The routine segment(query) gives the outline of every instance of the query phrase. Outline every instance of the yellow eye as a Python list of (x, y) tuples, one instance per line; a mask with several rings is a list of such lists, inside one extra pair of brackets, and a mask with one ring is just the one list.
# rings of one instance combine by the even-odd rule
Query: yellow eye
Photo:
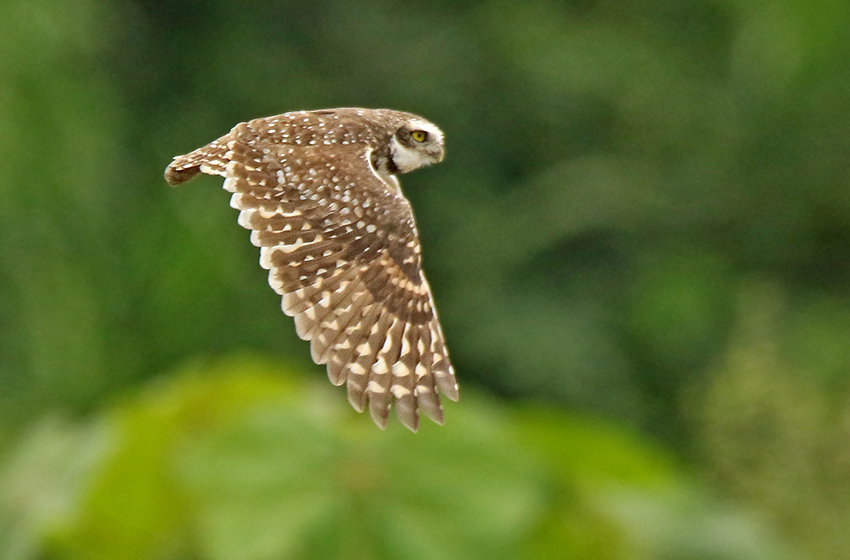
[(420, 130), (416, 130), (411, 132), (411, 136), (414, 141), (421, 143), (426, 141), (428, 137), (428, 133), (424, 131)]

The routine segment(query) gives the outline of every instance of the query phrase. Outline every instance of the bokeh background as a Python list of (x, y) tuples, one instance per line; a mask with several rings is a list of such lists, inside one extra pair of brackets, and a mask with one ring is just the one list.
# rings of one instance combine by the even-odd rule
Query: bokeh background
[[(846, 559), (850, 553), (850, 5), (844, 0), (394, 1), (4, 0), (0, 28), (0, 553), (3, 560), (105, 559), (486, 558), (652, 559)], [(349, 408), (343, 391), (331, 386), (280, 309), (219, 180), (207, 177), (173, 190), (161, 178), (169, 159), (218, 137), (239, 121), (293, 110), (337, 106), (389, 107), (419, 113), (442, 126), (449, 144), (445, 163), (403, 178), (417, 214), (426, 265), (461, 384), (462, 401), (446, 405), (446, 426), (424, 425), (415, 436), (394, 424), (384, 433)]]

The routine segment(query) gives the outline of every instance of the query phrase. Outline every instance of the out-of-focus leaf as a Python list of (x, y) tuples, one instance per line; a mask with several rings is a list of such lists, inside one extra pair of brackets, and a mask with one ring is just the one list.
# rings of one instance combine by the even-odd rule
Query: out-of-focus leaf
[(0, 560), (24, 560), (41, 557), (45, 546), (45, 536), (77, 515), (81, 504), (92, 487), (100, 465), (105, 461), (113, 440), (104, 422), (93, 422), (82, 429), (75, 425), (49, 418), (36, 425), (21, 441), (0, 470)]
[[(743, 545), (693, 544), (711, 526), (721, 541), (726, 535), (704, 500), (686, 502), (687, 517), (681, 518), (682, 497), (692, 486), (668, 457), (641, 438), (617, 428), (578, 417), (528, 408), (512, 413), (473, 394), (448, 407), (446, 427), (425, 422), (417, 435), (395, 423), (383, 432), (348, 407), (343, 392), (320, 379), (306, 381), (286, 368), (257, 360), (235, 359), (212, 365), (198, 363), (119, 403), (93, 424), (63, 429), (63, 445), (44, 445), (38, 433), (13, 453), (13, 468), (0, 482), (3, 487), (21, 482), (25, 464), (40, 464), (25, 480), (42, 494), (0, 503), (0, 534), (9, 536), (11, 560), (30, 560), (48, 552), (52, 558), (74, 560), (129, 559), (274, 560), (292, 558), (399, 558), (445, 559), (554, 558), (603, 559), (662, 558), (689, 543), (692, 558), (743, 559)], [(648, 531), (643, 511), (667, 525), (685, 518), (671, 530)], [(45, 516), (33, 503), (61, 503), (60, 514)], [(744, 530), (742, 543), (762, 546), (756, 531)]]
[[(217, 429), (235, 415), (281, 391), (286, 385), (282, 380), (267, 374), (266, 368), (250, 362), (224, 362), (217, 367), (191, 366), (164, 385), (155, 387), (135, 400), (123, 403), (105, 415), (104, 421), (110, 426), (113, 441), (106, 459), (101, 463), (91, 489), (80, 502), (77, 514), (67, 526), (61, 527), (49, 538), (53, 545), (65, 551), (69, 558), (104, 560), (119, 558), (130, 560), (173, 556), (185, 546), (186, 521), (191, 511), (180, 486), (172, 480), (171, 465), (175, 451), (194, 435)], [(236, 371), (243, 375), (221, 375)]]
[[(850, 307), (818, 301), (802, 309), (789, 310), (784, 292), (773, 284), (755, 281), (741, 291), (734, 341), (725, 359), (719, 363), (700, 399), (693, 402), (693, 414), (707, 470), (712, 478), (719, 480), (727, 493), (747, 501), (759, 516), (782, 528), (786, 538), (811, 559), (844, 560), (850, 547), (850, 534), (847, 529), (850, 518), (850, 457), (847, 444), (850, 434), (850, 390), (846, 378), (846, 359), (842, 363), (842, 376), (836, 376), (836, 357), (847, 354), (846, 336), (850, 336)], [(814, 315), (820, 328), (830, 324), (834, 333), (812, 337), (810, 321)], [(817, 376), (827, 377), (834, 388), (830, 393), (819, 391), (811, 380)], [(844, 346), (833, 345), (842, 332), (844, 336)], [(817, 364), (816, 373), (804, 369)], [(810, 346), (816, 339), (817, 355)]]

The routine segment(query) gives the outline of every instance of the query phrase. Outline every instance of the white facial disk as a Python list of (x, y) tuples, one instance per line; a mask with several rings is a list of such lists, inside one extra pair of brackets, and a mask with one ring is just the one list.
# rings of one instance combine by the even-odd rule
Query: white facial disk
[(444, 144), (444, 137), (442, 131), (432, 123), (422, 120), (412, 120), (394, 136), (390, 139), (390, 153), (393, 163), (400, 173), (405, 173), (442, 161), (445, 153)]

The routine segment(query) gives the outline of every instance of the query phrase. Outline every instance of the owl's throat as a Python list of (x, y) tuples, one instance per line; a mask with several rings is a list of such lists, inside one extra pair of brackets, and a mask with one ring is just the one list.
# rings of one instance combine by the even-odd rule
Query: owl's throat
[(371, 164), (376, 173), (392, 188), (394, 188), (400, 195), (400, 184), (396, 176), (400, 171), (396, 164), (388, 154), (372, 153), (371, 158)]
[(387, 152), (383, 153), (375, 152), (371, 156), (371, 162), (373, 167), (381, 177), (387, 180), (388, 176), (398, 174), (400, 170), (389, 153)]

